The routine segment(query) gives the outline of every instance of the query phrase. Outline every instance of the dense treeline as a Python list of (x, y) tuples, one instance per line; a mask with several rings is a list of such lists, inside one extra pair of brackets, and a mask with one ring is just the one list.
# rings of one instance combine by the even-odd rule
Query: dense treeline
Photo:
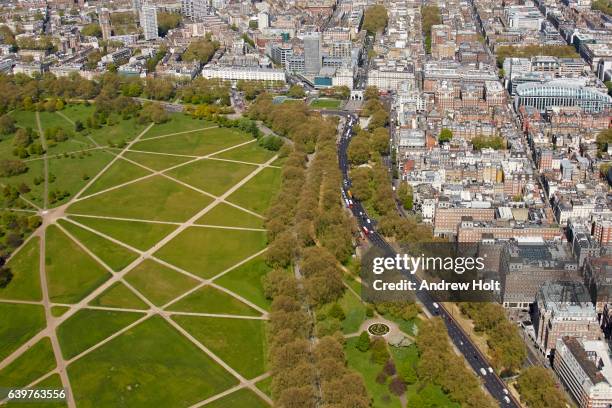
[[(26, 236), (33, 232), (41, 223), (40, 217), (36, 215), (26, 215), (23, 213), (17, 213), (5, 210), (0, 212), (0, 291), (9, 285), (13, 277), (12, 271), (4, 265), (11, 253), (22, 244)], [(4, 205), (12, 199), (17, 200), (18, 195), (15, 196), (14, 193), (10, 187), (4, 187), (2, 193)]]
[[(264, 279), (265, 294), (272, 299), (269, 330), (273, 398), (279, 407), (351, 406), (357, 408), (370, 406), (370, 401), (361, 376), (349, 370), (346, 365), (343, 349), (343, 337), (339, 332), (324, 336), (315, 343), (310, 338), (315, 335), (315, 323), (308, 307), (319, 307), (337, 300), (343, 293), (342, 275), (336, 264), (352, 253), (350, 221), (342, 209), (337, 189), (341, 181), (335, 151), (336, 122), (309, 111), (303, 104), (287, 105), (272, 105), (268, 95), (261, 95), (250, 109), (251, 118), (263, 121), (276, 132), (291, 139), (293, 145), (286, 145), (284, 153), (289, 152), (283, 167), (281, 188), (268, 211), (266, 224), (269, 240), (267, 262), (275, 268)], [(287, 270), (299, 268), (300, 280)], [(299, 116), (285, 116), (292, 111)], [(307, 151), (315, 152), (309, 160)]]
[(425, 37), (425, 48), (427, 53), (431, 53), (431, 47), (432, 35), (431, 30), (433, 25), (443, 24), (442, 23), (439, 7), (436, 5), (425, 5), (421, 7), (422, 23), (422, 30)]
[(473, 150), (480, 150), (484, 148), (491, 148), (496, 150), (505, 149), (506, 145), (504, 138), (501, 136), (477, 136), (472, 139)]
[(548, 45), (544, 46), (536, 45), (528, 45), (526, 46), (498, 46), (495, 50), (497, 65), (501, 68), (505, 59), (511, 57), (521, 57), (526, 58), (543, 55), (548, 56), (553, 56), (563, 58), (580, 58), (573, 46), (565, 45)]
[(514, 324), (507, 320), (504, 308), (498, 303), (460, 303), (460, 310), (473, 321), (475, 331), (487, 334), (487, 342), (491, 352), (492, 363), (502, 374), (511, 375), (519, 371), (526, 356), (526, 348), (517, 328)]
[(518, 378), (516, 386), (520, 394), (522, 403), (531, 408), (564, 408), (568, 406), (568, 402), (562, 391), (558, 389), (550, 371), (544, 367), (532, 366), (524, 370)]
[(611, 0), (597, 0), (593, 1), (591, 6), (592, 10), (598, 10), (609, 16), (612, 15), (612, 2), (609, 1)]
[(195, 61), (204, 64), (208, 63), (218, 49), (220, 44), (216, 41), (211, 40), (211, 36), (206, 36), (205, 38), (192, 41), (189, 45), (182, 57), (183, 61)]
[[(426, 321), (421, 324), (416, 340), (416, 344), (419, 351), (419, 361), (417, 365), (417, 376), (420, 384), (434, 384), (440, 386), (444, 392), (448, 394), (451, 400), (466, 408), (476, 408), (495, 407), (494, 403), (482, 389), (478, 378), (467, 367), (462, 357), (457, 355), (451, 347), (443, 321), (437, 317)], [(409, 399), (408, 406), (415, 406)]]

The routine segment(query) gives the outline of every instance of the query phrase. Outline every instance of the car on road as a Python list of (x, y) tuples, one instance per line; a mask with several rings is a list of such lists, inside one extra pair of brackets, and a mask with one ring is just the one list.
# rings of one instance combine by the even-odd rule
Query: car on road
[(362, 228), (366, 236), (367, 235), (368, 235), (370, 231), (369, 231), (367, 227), (363, 226)]
[(480, 368), (480, 370), (479, 370), (482, 375), (482, 376), (486, 376), (487, 374), (486, 370), (484, 368)]
[(503, 392), (504, 394), (508, 395), (509, 393), (507, 389), (505, 388), (504, 387)]
[(489, 373), (493, 373), (493, 371), (492, 367), (488, 367), (488, 369)]
[(435, 302), (433, 303), (432, 304), (435, 309), (439, 309), (439, 305)]
[(510, 400), (508, 396), (504, 396), (504, 398), (503, 398), (506, 403), (509, 404), (510, 404)]

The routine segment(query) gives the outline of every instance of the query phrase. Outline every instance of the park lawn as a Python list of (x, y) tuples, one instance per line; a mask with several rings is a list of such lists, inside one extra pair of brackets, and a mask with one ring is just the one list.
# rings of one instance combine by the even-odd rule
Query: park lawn
[(260, 408), (266, 408), (270, 406), (251, 390), (243, 388), (210, 403), (205, 405), (208, 408), (233, 408), (237, 407)]
[(175, 113), (170, 115), (171, 119), (167, 122), (160, 124), (156, 124), (143, 136), (143, 140), (148, 138), (165, 135), (198, 130), (216, 125), (214, 123), (204, 120), (195, 119), (189, 115), (181, 113)]
[(245, 177), (257, 168), (253, 166), (239, 163), (204, 159), (170, 170), (167, 174), (201, 190), (203, 190), (214, 195), (219, 196), (228, 190)]
[(349, 368), (350, 367), (361, 374), (369, 394), (373, 399), (373, 407), (402, 407), (398, 397), (390, 393), (387, 384), (379, 384), (376, 380), (377, 375), (382, 371), (383, 366), (375, 363), (371, 361), (371, 351), (363, 352), (359, 351), (355, 346), (358, 340), (358, 337), (347, 339), (344, 349)]
[(58, 339), (61, 347), (62, 353), (65, 359), (70, 359), (100, 342), (116, 332), (124, 328), (144, 316), (144, 314), (131, 312), (85, 309), (81, 309), (61, 324), (57, 330)]
[(18, 110), (13, 110), (10, 114), (15, 121), (18, 127), (26, 128), (30, 128), (38, 132), (38, 128), (36, 118), (36, 112), (32, 111)]
[(155, 176), (76, 202), (67, 209), (70, 214), (90, 214), (106, 216), (176, 222), (183, 222), (187, 220), (200, 210), (212, 202), (212, 199), (177, 183), (160, 176)]
[(89, 227), (142, 251), (146, 251), (163, 238), (177, 228), (175, 224), (153, 223), (138, 221), (128, 221), (88, 217), (70, 216), (72, 220)]
[(361, 301), (353, 292), (346, 290), (342, 298), (340, 298), (338, 302), (345, 314), (345, 318), (342, 322), (342, 329), (343, 333), (348, 334), (357, 332), (362, 324), (366, 319), (366, 306)]
[(56, 142), (52, 140), (46, 140), (47, 148), (47, 153), (50, 155), (67, 152), (71, 152), (94, 147), (94, 144), (88, 139), (74, 130), (74, 125), (56, 112), (39, 112), (41, 125), (43, 132), (43, 136), (46, 129), (59, 127), (68, 132), (72, 132), (72, 137), (62, 142)]
[(265, 334), (266, 326), (263, 320), (185, 316), (176, 315), (171, 318), (178, 323), (209, 349), (246, 378), (253, 378), (264, 373), (266, 368), (266, 338)]
[(49, 183), (49, 190), (67, 191), (70, 195), (59, 201), (49, 205), (56, 206), (66, 202), (83, 188), (91, 177), (93, 177), (99, 172), (112, 160), (113, 156), (107, 152), (100, 149), (95, 151), (80, 153), (76, 153), (67, 157), (57, 157), (49, 160), (48, 164), (49, 174), (55, 175), (55, 181)]
[(232, 314), (246, 316), (260, 316), (260, 313), (246, 304), (226, 293), (211, 286), (203, 286), (177, 302), (172, 304), (168, 309), (173, 311), (188, 312), (218, 314)]
[(347, 274), (344, 274), (343, 281), (353, 290), (359, 295), (361, 294), (361, 283), (360, 283), (351, 276)]
[(86, 120), (93, 115), (95, 108), (93, 105), (86, 106), (85, 104), (70, 104), (65, 106), (61, 113), (62, 113), (69, 118), (75, 123), (78, 119), (85, 125)]
[[(461, 408), (461, 405), (452, 401), (439, 386), (431, 384), (426, 384), (423, 388), (419, 389), (419, 384), (408, 386), (407, 390), (408, 396), (408, 406), (420, 406), (424, 403), (431, 407)], [(418, 402), (414, 401), (418, 398)]]
[(70, 308), (66, 306), (52, 306), (51, 309), (51, 315), (55, 317), (59, 317), (61, 316), (69, 310)]
[(194, 223), (201, 225), (211, 225), (235, 227), (263, 229), (264, 219), (256, 216), (240, 209), (230, 205), (224, 202), (220, 202), (207, 212), (199, 219)]
[(256, 383), (256, 387), (270, 397), (272, 397), (271, 387), (272, 381), (272, 377), (270, 376)]
[(70, 233), (75, 238), (91, 251), (112, 269), (117, 272), (121, 270), (137, 258), (138, 254), (127, 249), (94, 233), (80, 227), (66, 220), (61, 219), (57, 222)]
[(279, 157), (271, 163), (271, 165), (278, 166), (283, 166), (287, 159), (287, 157)]
[(211, 154), (230, 147), (249, 141), (255, 143), (255, 140), (249, 135), (243, 132), (237, 130), (225, 128), (214, 128), (210, 129), (157, 139), (145, 140), (140, 141), (131, 146), (131, 150), (190, 155), (193, 156), (202, 156)]
[[(14, 139), (14, 134), (6, 136), (2, 136), (2, 138), (0, 141), (0, 158), (5, 159), (17, 159), (18, 157), (13, 154), (14, 147), (13, 143)], [(33, 156), (36, 157), (38, 156)]]
[(341, 105), (342, 101), (340, 100), (329, 98), (317, 98), (311, 102), (310, 106), (313, 108), (332, 109), (337, 108)]
[(145, 130), (147, 125), (139, 124), (135, 118), (132, 118), (125, 120), (118, 116), (116, 116), (117, 123), (113, 125), (109, 125), (103, 126), (97, 129), (88, 129), (90, 137), (95, 140), (98, 144), (106, 146), (107, 145), (120, 145), (135, 138)]
[(4, 359), (13, 352), (21, 345), (35, 335), (44, 328), (46, 324), (44, 308), (38, 305), (0, 303), (0, 334), (0, 361)]
[(39, 237), (34, 236), (30, 239), (19, 251), (13, 254), (6, 266), (12, 271), (13, 277), (9, 284), (4, 288), (0, 288), (0, 298), (5, 299), (10, 299), (40, 301), (42, 298), (42, 294), (40, 285), (39, 264), (39, 248), (40, 242)]
[(149, 301), (158, 306), (166, 305), (165, 304), (196, 286), (199, 282), (193, 278), (169, 268), (153, 260), (146, 259), (132, 270), (125, 276), (126, 281), (146, 297)]
[(132, 160), (154, 170), (159, 171), (167, 169), (186, 162), (192, 159), (187, 157), (167, 155), (163, 154), (147, 153), (143, 153), (130, 151), (126, 151), (123, 156), (128, 159)]
[(216, 280), (215, 283), (228, 289), (264, 309), (268, 309), (271, 301), (265, 297), (262, 279), (271, 269), (266, 263), (262, 256), (253, 259), (233, 269)]
[[(53, 374), (47, 378), (34, 386), (33, 389), (45, 390), (54, 389), (59, 390), (63, 388), (60, 376), (57, 374)], [(46, 402), (27, 403), (29, 404), (25, 405), (29, 408), (63, 408), (67, 407), (67, 403), (65, 401), (57, 400), (50, 400)], [(22, 400), (18, 402), (9, 402), (1, 407), (5, 408), (24, 408), (24, 404)]]
[(143, 310), (148, 308), (147, 304), (143, 301), (126, 286), (120, 282), (116, 282), (109, 288), (96, 298), (89, 303), (90, 305), (95, 306), (118, 308), (137, 309)]
[(237, 380), (160, 317), (154, 316), (71, 364), (68, 370), (77, 405), (83, 407), (96, 407), (127, 406), (136, 408), (161, 407), (169, 408), (190, 406), (237, 384)]
[(411, 344), (410, 346), (406, 347), (389, 347), (390, 354), (396, 366), (398, 374), (405, 376), (405, 373), (412, 373), (416, 380), (416, 369), (419, 359), (418, 349), (415, 344)]
[(83, 197), (105, 190), (111, 187), (119, 185), (145, 176), (152, 173), (144, 169), (125, 160), (118, 159), (91, 185), (83, 192)]
[(248, 162), (261, 164), (266, 162), (276, 155), (276, 152), (268, 150), (260, 146), (256, 143), (251, 143), (224, 152), (214, 156), (214, 157), (224, 159)]
[(45, 260), (50, 299), (56, 303), (76, 303), (109, 278), (110, 274), (68, 237), (56, 226), (50, 225), (46, 231), (46, 252)]
[[(40, 206), (43, 204), (44, 182), (36, 185), (32, 181), (37, 177), (44, 178), (44, 162), (41, 158), (40, 160), (33, 160), (25, 162), (28, 168), (26, 172), (22, 174), (9, 177), (0, 177), (0, 185), (8, 185), (17, 186), (24, 182), (31, 190), (31, 191), (23, 195), (24, 198)], [(11, 157), (11, 159), (15, 159), (15, 157)]]
[(229, 230), (210, 228), (191, 227), (186, 229), (155, 253), (158, 258), (205, 278), (210, 278), (239, 262), (249, 256), (265, 248), (267, 241), (265, 232), (237, 230)]
[(265, 210), (269, 207), (271, 201), (276, 195), (280, 187), (281, 177), (281, 170), (276, 168), (265, 168), (228, 197), (228, 201), (236, 204), (255, 212), (259, 214), (264, 214)]
[(8, 390), (5, 388), (15, 388), (24, 387), (42, 376), (56, 367), (56, 362), (49, 337), (44, 337), (15, 360), (0, 371), (0, 383), (3, 387), (0, 391), (0, 399), (5, 398)]

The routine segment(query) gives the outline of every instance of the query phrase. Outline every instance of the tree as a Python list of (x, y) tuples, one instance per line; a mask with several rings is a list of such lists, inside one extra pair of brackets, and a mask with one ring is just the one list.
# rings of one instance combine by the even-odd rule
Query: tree
[(348, 157), (350, 162), (354, 165), (359, 165), (364, 164), (368, 162), (370, 157), (370, 145), (369, 141), (366, 137), (358, 135), (353, 138), (350, 143), (348, 150)]
[(448, 142), (453, 139), (453, 134), (451, 130), (447, 128), (443, 128), (440, 133), (438, 137), (438, 141), (440, 145), (444, 143)]
[(413, 190), (411, 185), (405, 182), (401, 182), (397, 190), (397, 194), (399, 199), (402, 203), (402, 204), (405, 209), (412, 210), (413, 206)]
[(0, 288), (4, 288), (8, 286), (8, 285), (11, 281), (13, 277), (13, 273), (12, 272), (9, 268), (5, 267), (0, 267)]
[(517, 388), (521, 396), (521, 401), (531, 408), (562, 408), (566, 406), (568, 402), (562, 392), (556, 386), (556, 384), (549, 370), (543, 367), (537, 366), (533, 366), (523, 370), (519, 376), (517, 382)]
[(375, 338), (371, 343), (370, 348), (372, 355), (372, 360), (376, 363), (380, 365), (385, 364), (389, 360), (390, 356), (387, 347), (386, 341), (382, 338)]
[(395, 376), (391, 381), (389, 384), (389, 391), (395, 395), (399, 396), (403, 395), (406, 391), (406, 385), (402, 379), (398, 376)]
[(387, 129), (382, 127), (379, 127), (374, 130), (372, 134), (371, 140), (372, 150), (381, 154), (382, 155), (387, 155), (389, 152), (389, 133)]
[(178, 27), (181, 21), (181, 17), (180, 14), (168, 12), (161, 11), (157, 13), (158, 29), (158, 33), (160, 37), (165, 37), (168, 32), (172, 29)]
[(14, 133), (16, 129), (15, 125), (15, 121), (12, 116), (11, 116), (7, 114), (0, 116), (0, 134), (4, 135), (8, 135)]
[(212, 41), (208, 38), (203, 39), (195, 40), (190, 43), (186, 51), (183, 53), (182, 58), (185, 61), (197, 61), (205, 65), (212, 57), (220, 45), (216, 42)]
[(379, 96), (379, 91), (377, 87), (375, 86), (369, 86), (365, 89), (364, 94), (364, 100), (367, 101), (373, 99), (378, 100)]
[(373, 34), (383, 30), (387, 26), (388, 20), (388, 16), (387, 9), (382, 5), (378, 4), (372, 6), (367, 9), (364, 15), (364, 19), (362, 29), (365, 29), (368, 33)]
[(0, 162), (0, 177), (9, 177), (25, 173), (29, 169), (23, 161), (19, 160), (2, 159)]
[(170, 119), (164, 108), (160, 104), (148, 102), (149, 103), (145, 103), (139, 115), (139, 123), (147, 123), (152, 122), (158, 124), (165, 123)]
[(370, 344), (371, 344), (370, 340), (370, 336), (368, 335), (367, 331), (363, 331), (360, 335), (357, 342), (355, 346), (359, 351), (364, 352), (368, 351), (370, 348)]
[(372, 169), (364, 166), (365, 167), (359, 167), (351, 170), (350, 174), (352, 183), (351, 187), (351, 191), (354, 197), (362, 201), (368, 201), (372, 196), (372, 189), (370, 185), (372, 178)]
[(304, 98), (305, 96), (305, 92), (302, 86), (301, 86), (297, 84), (293, 84), (289, 89), (286, 95), (292, 98)]

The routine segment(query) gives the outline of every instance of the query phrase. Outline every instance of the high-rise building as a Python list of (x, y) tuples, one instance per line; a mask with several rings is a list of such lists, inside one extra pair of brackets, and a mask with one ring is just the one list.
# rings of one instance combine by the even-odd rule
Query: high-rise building
[(269, 27), (269, 14), (266, 12), (260, 12), (258, 15), (258, 29), (264, 29)]
[(321, 67), (321, 60), (322, 62), (320, 43), (320, 33), (311, 33), (306, 35), (303, 37), (304, 47), (305, 73), (313, 75), (319, 74)]
[(209, 14), (208, 12), (209, 4), (208, 0), (181, 0), (181, 13), (186, 17), (192, 20), (197, 21), (202, 19)]
[(108, 40), (111, 36), (111, 27), (109, 10), (106, 8), (102, 8), (98, 10), (100, 27), (102, 32), (102, 36), (103, 40)]
[(132, 0), (132, 9), (136, 15), (138, 18), (139, 16), (139, 15), (141, 7), (141, 1), (139, 0)]
[(158, 37), (157, 7), (156, 6), (150, 5), (143, 5), (140, 12), (140, 24), (143, 30), (145, 40), (150, 40), (157, 39)]

